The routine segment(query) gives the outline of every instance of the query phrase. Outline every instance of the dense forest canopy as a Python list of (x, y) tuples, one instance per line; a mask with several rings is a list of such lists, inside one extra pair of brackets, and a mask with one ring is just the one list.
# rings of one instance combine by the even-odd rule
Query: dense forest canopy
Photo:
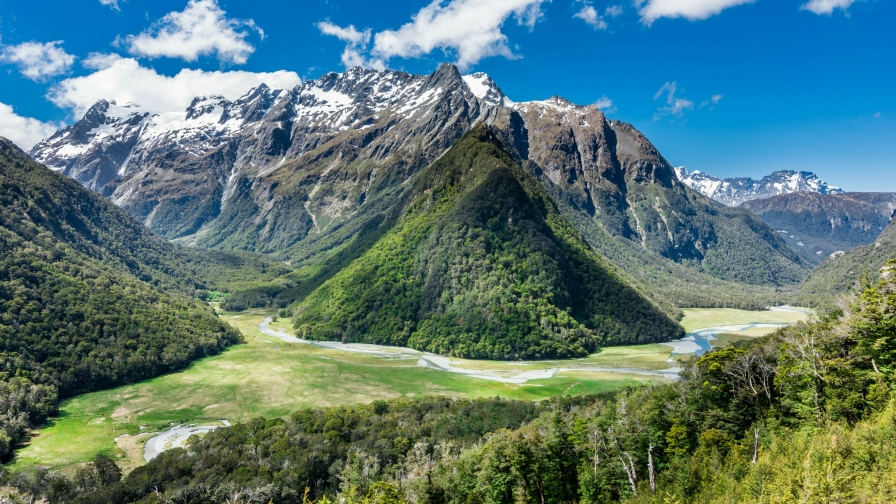
[(8, 141), (0, 139), (0, 412), (0, 456), (4, 455), (23, 437), (27, 429), (55, 413), (58, 398), (141, 380), (182, 368), (194, 359), (218, 353), (241, 338), (238, 332), (219, 320), (209, 307), (193, 299), (196, 289), (209, 287), (193, 270), (217, 277), (221, 286), (247, 270), (277, 269), (276, 263), (247, 256), (213, 254), (207, 257), (171, 245), (156, 236), (110, 202), (34, 162)]
[(170, 450), (122, 479), (111, 461), (100, 456), (71, 480), (59, 474), (42, 472), (10, 478), (18, 496), (44, 495), (52, 502), (159, 502), (384, 503), (509, 503), (626, 502), (632, 503), (837, 502), (891, 503), (896, 495), (896, 400), (891, 389), (896, 375), (896, 262), (895, 258), (847, 301), (848, 309), (708, 354), (689, 363), (677, 382), (626, 391), (614, 397), (586, 397), (552, 400), (537, 404), (495, 400), (466, 401), (443, 398), (385, 401), (359, 407), (299, 410), (284, 420), (257, 420), (214, 431), (185, 449)]

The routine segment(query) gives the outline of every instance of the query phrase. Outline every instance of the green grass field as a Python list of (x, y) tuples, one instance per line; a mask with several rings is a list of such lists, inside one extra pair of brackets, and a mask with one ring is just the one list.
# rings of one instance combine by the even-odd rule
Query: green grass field
[[(309, 345), (290, 344), (262, 335), (256, 327), (267, 313), (257, 312), (224, 316), (228, 321), (243, 332), (247, 343), (230, 348), (221, 355), (204, 359), (183, 371), (115, 389), (82, 395), (63, 402), (61, 415), (34, 437), (27, 446), (17, 451), (14, 460), (7, 468), (13, 472), (42, 466), (70, 473), (99, 452), (116, 458), (123, 467), (131, 468), (141, 463), (142, 445), (146, 438), (125, 438), (119, 447), (114, 440), (119, 435), (153, 431), (167, 429), (171, 423), (204, 423), (224, 419), (234, 422), (261, 416), (270, 417), (284, 416), (300, 408), (371, 402), (380, 399), (438, 394), (457, 397), (501, 397), (535, 400), (561, 394), (581, 394), (620, 390), (624, 387), (650, 383), (651, 377), (613, 373), (572, 372), (520, 385), (507, 384), (419, 367), (415, 360), (398, 360), (326, 349)], [(612, 366), (626, 361), (628, 367), (654, 368), (669, 355), (669, 348), (653, 345), (648, 348), (610, 349), (594, 357), (594, 364)], [(273, 325), (285, 330), (285, 323)]]
[[(69, 473), (100, 452), (114, 457), (126, 471), (142, 463), (142, 446), (151, 431), (166, 430), (171, 424), (212, 423), (222, 419), (237, 422), (256, 417), (278, 417), (302, 408), (362, 403), (380, 399), (440, 394), (455, 397), (500, 397), (535, 400), (562, 394), (582, 394), (621, 390), (625, 387), (650, 383), (654, 377), (611, 372), (571, 371), (519, 385), (490, 381), (417, 366), (417, 359), (381, 357), (284, 342), (261, 334), (256, 328), (269, 312), (257, 311), (222, 315), (243, 333), (247, 343), (230, 348), (221, 355), (200, 360), (186, 370), (131, 385), (75, 397), (62, 403), (60, 416), (36, 434), (27, 446), (18, 450), (8, 469), (15, 471), (44, 467)], [(489, 370), (503, 376), (540, 369), (587, 366), (655, 370), (669, 368), (670, 347), (655, 344), (625, 347), (610, 347), (584, 359), (520, 363), (451, 359), (451, 365), (471, 370)], [(683, 324), (690, 331), (696, 328), (752, 322), (791, 323), (807, 318), (805, 314), (788, 312), (753, 312), (725, 309), (687, 309)], [(289, 320), (276, 320), (271, 327), (290, 333)], [(130, 434), (116, 442), (115, 437)]]
[[(798, 322), (807, 320), (812, 315), (808, 309), (800, 308), (794, 308), (800, 311), (749, 311), (725, 308), (703, 309), (690, 309), (683, 309), (684, 316), (681, 323), (685, 330), (689, 333), (701, 328), (752, 323), (794, 324)], [(756, 330), (750, 335), (761, 336)], [(768, 329), (764, 334), (771, 333), (774, 329)]]

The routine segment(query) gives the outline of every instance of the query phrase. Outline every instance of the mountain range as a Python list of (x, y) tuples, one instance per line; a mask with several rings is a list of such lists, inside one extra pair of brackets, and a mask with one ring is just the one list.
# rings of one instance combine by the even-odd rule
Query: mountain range
[(751, 200), (742, 204), (779, 232), (793, 249), (809, 262), (818, 264), (832, 255), (874, 242), (896, 215), (896, 193), (846, 193), (826, 194), (814, 192), (796, 192), (764, 199)]
[(820, 180), (815, 173), (804, 171), (799, 172), (788, 170), (775, 171), (759, 180), (755, 180), (749, 177), (741, 177), (721, 179), (698, 171), (689, 172), (685, 167), (676, 167), (675, 171), (679, 179), (684, 183), (702, 194), (728, 206), (738, 206), (747, 201), (766, 198), (796, 192), (811, 192), (823, 194), (838, 194), (844, 192), (838, 187), (832, 186)]
[[(36, 145), (31, 157), (107, 196), (159, 234), (184, 244), (210, 248), (263, 252), (317, 272), (300, 276), (304, 296), (372, 246), (397, 221), (388, 219), (413, 177), (437, 160), (476, 123), (487, 123), (513, 160), (540, 182), (563, 216), (577, 227), (591, 246), (623, 268), (632, 280), (661, 294), (671, 314), (682, 304), (765, 303), (776, 296), (775, 287), (797, 284), (808, 273), (808, 263), (791, 250), (780, 236), (747, 210), (723, 207), (681, 183), (671, 165), (642, 134), (629, 124), (608, 120), (595, 106), (578, 106), (560, 98), (514, 104), (487, 74), (461, 75), (455, 66), (446, 64), (428, 76), (356, 68), (341, 74), (332, 73), (285, 91), (260, 86), (233, 102), (220, 97), (200, 97), (182, 114), (154, 114), (136, 105), (99, 101), (80, 121)], [(263, 291), (276, 298), (283, 289), (270, 287)], [(747, 295), (731, 295), (746, 284)]]
[[(681, 381), (592, 396), (555, 398), (536, 408), (510, 401), (400, 400), (322, 410), (300, 410), (284, 418), (228, 425), (180, 450), (169, 450), (124, 478), (114, 459), (102, 453), (78, 469), (73, 480), (42, 469), (33, 476), (0, 474), (6, 495), (52, 495), (52, 502), (153, 502), (169, 497), (186, 501), (309, 502), (313, 475), (317, 497), (358, 474), (379, 478), (363, 500), (402, 500), (378, 465), (414, 474), (426, 500), (461, 502), (473, 500), (621, 500), (620, 488), (649, 502), (673, 488), (693, 496), (693, 481), (717, 478), (721, 450), (729, 452), (731, 482), (787, 464), (785, 482), (806, 481), (806, 456), (792, 447), (816, 446), (793, 432), (820, 433), (818, 419), (833, 420), (840, 440), (849, 424), (875, 432), (893, 415), (886, 381), (894, 372), (893, 278), (896, 235), (895, 195), (834, 192), (805, 173), (777, 175), (799, 191), (727, 206), (690, 187), (649, 141), (630, 124), (609, 120), (594, 106), (579, 106), (560, 98), (514, 104), (486, 74), (463, 75), (447, 64), (428, 76), (356, 69), (279, 91), (262, 85), (234, 102), (220, 97), (197, 97), (184, 114), (155, 114), (136, 105), (100, 101), (78, 122), (39, 144), (29, 155), (0, 138), (0, 458), (9, 454), (37, 426), (58, 413), (58, 399), (166, 374), (242, 340), (203, 300), (226, 298), (225, 310), (277, 306), (302, 339), (403, 346), (453, 357), (508, 360), (574, 358), (592, 355), (605, 346), (661, 342), (684, 336), (681, 307), (759, 307), (790, 301), (830, 309), (838, 298), (849, 314), (833, 310), (818, 320), (682, 362)], [(837, 483), (845, 495), (854, 490), (853, 480), (877, 489), (882, 463)], [(439, 438), (466, 448), (426, 452)], [(688, 465), (697, 480), (677, 477), (678, 462)], [(818, 481), (828, 481), (829, 464), (815, 465)], [(859, 245), (871, 244), (828, 254), (830, 247)], [(650, 478), (637, 485), (635, 467)], [(611, 469), (598, 459), (623, 461)]]

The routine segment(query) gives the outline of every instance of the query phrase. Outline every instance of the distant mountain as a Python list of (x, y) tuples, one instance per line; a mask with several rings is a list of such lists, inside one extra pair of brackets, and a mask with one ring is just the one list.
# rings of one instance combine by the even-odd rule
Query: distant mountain
[(781, 234), (792, 248), (809, 261), (816, 264), (822, 262), (835, 252), (848, 251), (856, 247), (872, 243), (887, 226), (896, 214), (896, 193), (847, 193), (825, 194), (813, 192), (796, 192), (770, 198), (747, 201), (741, 205), (756, 214)]
[(491, 127), (480, 122), (435, 163), (419, 174), (403, 198), (400, 220), (367, 251), (315, 291), (295, 308), (295, 324), (301, 336), (325, 339), (406, 346), (447, 355), (472, 358), (509, 359), (576, 357), (588, 355), (604, 345), (663, 341), (682, 334), (681, 328), (625, 279), (608, 260), (595, 254), (580, 234), (560, 213), (539, 182), (515, 163)]
[(896, 258), (896, 219), (893, 219), (873, 243), (852, 250), (844, 253), (835, 253), (817, 267), (800, 287), (799, 294), (809, 300), (828, 305), (834, 297), (848, 293), (864, 276), (872, 280), (877, 278), (878, 271), (886, 265), (888, 260)]
[[(414, 176), (437, 160), (478, 121), (490, 125), (516, 161), (539, 180), (565, 214), (588, 238), (588, 242), (648, 284), (684, 304), (743, 303), (747, 296), (732, 296), (745, 282), (759, 286), (789, 285), (802, 279), (809, 269), (776, 233), (746, 211), (721, 208), (679, 182), (671, 166), (642, 134), (629, 124), (607, 120), (595, 106), (577, 106), (561, 98), (512, 103), (487, 74), (461, 75), (453, 65), (444, 65), (430, 75), (356, 69), (307, 81), (291, 90), (276, 90), (261, 86), (232, 102), (219, 97), (198, 97), (184, 114), (153, 114), (136, 106), (98, 102), (83, 120), (35, 146), (31, 156), (101, 192), (164, 237), (197, 246), (268, 253), (316, 271), (298, 291), (307, 292), (363, 252), (382, 231), (383, 220)], [(262, 291), (275, 296), (275, 287)]]
[(831, 186), (820, 180), (815, 173), (803, 171), (798, 172), (788, 170), (776, 171), (758, 181), (748, 177), (720, 179), (698, 171), (690, 172), (684, 167), (677, 167), (675, 170), (679, 180), (702, 194), (728, 206), (737, 206), (747, 201), (766, 198), (796, 192), (813, 192), (823, 194), (837, 194), (843, 192), (839, 187)]

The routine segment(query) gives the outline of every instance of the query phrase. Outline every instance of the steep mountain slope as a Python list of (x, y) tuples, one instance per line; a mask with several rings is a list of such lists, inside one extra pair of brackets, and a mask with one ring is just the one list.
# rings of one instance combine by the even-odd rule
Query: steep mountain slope
[(804, 299), (825, 305), (831, 304), (834, 298), (850, 291), (856, 284), (866, 276), (872, 279), (876, 277), (879, 270), (884, 267), (889, 259), (896, 258), (896, 218), (884, 230), (872, 244), (856, 248), (848, 252), (835, 254), (819, 265), (799, 288), (799, 295)]
[(492, 129), (481, 122), (438, 161), (418, 175), (402, 198), (406, 205), (395, 225), (365, 253), (308, 296), (294, 309), (297, 331), (303, 337), (399, 345), (455, 356), (504, 359), (568, 357), (585, 355), (603, 345), (667, 340), (683, 331), (621, 276), (609, 262), (593, 253), (576, 229), (564, 219), (536, 179), (521, 169), (503, 147)]
[(776, 171), (758, 181), (748, 177), (741, 177), (722, 179), (697, 171), (689, 173), (685, 167), (674, 168), (680, 181), (704, 195), (729, 206), (737, 206), (747, 201), (768, 198), (779, 195), (797, 192), (812, 192), (822, 194), (836, 194), (844, 192), (838, 187), (832, 186), (820, 180), (815, 173), (803, 171), (797, 172), (789, 170)]
[[(773, 231), (746, 211), (722, 208), (678, 182), (671, 166), (632, 125), (606, 119), (596, 107), (579, 107), (559, 98), (538, 102), (512, 103), (486, 74), (461, 75), (454, 66), (444, 65), (430, 76), (353, 69), (343, 74), (329, 74), (287, 91), (259, 87), (233, 103), (216, 97), (197, 98), (183, 116), (147, 115), (137, 107), (98, 103), (90, 117), (34, 147), (31, 155), (71, 174), (106, 195), (165, 237), (204, 247), (269, 253), (315, 271), (302, 277), (300, 292), (307, 293), (375, 242), (384, 221), (412, 176), (431, 164), (479, 120), (493, 126), (513, 157), (540, 180), (566, 217), (585, 233), (590, 243), (650, 285), (684, 303), (704, 306), (730, 302), (753, 306), (776, 296), (774, 286), (787, 286), (802, 279), (808, 268)], [(102, 186), (97, 182), (111, 176), (111, 168), (101, 177), (66, 167), (99, 166), (99, 156), (123, 151), (113, 179)], [(291, 287), (259, 288), (267, 296), (280, 296)], [(756, 296), (731, 296), (747, 282)]]
[[(213, 312), (184, 293), (199, 284), (179, 269), (188, 255), (178, 255), (171, 246), (133, 220), (126, 212), (67, 178), (40, 166), (7, 140), (0, 138), (0, 403), (5, 406), (0, 418), (0, 456), (17, 441), (29, 426), (54, 411), (56, 398), (137, 381), (184, 367), (193, 359), (217, 353), (240, 339), (239, 333), (220, 321)], [(168, 286), (173, 290), (161, 290), (158, 285)]]
[(557, 97), (547, 101), (518, 104), (516, 108), (525, 128), (504, 128), (510, 138), (507, 144), (526, 148), (519, 155), (527, 169), (539, 178), (551, 194), (555, 194), (567, 216), (589, 236), (592, 244), (612, 257), (601, 236), (607, 234), (627, 247), (643, 250), (721, 279), (751, 284), (784, 285), (800, 281), (807, 271), (805, 264), (768, 226), (748, 212), (716, 204), (678, 181), (672, 167), (642, 134), (626, 123), (610, 121), (594, 106), (577, 106)]
[[(369, 196), (374, 183), (398, 184), (437, 158), (477, 120), (487, 118), (490, 96), (476, 97), (453, 66), (444, 66), (429, 77), (391, 71), (375, 72), (356, 68), (344, 74), (331, 73), (287, 91), (259, 87), (232, 103), (220, 97), (198, 97), (182, 116), (146, 115), (139, 107), (111, 107), (103, 101), (94, 106), (82, 122), (35, 146), (31, 156), (59, 169), (90, 164), (94, 159), (111, 150), (127, 152), (127, 156), (119, 156), (115, 182), (105, 185), (92, 182), (114, 176), (110, 169), (101, 177), (87, 177), (85, 172), (70, 172), (91, 188), (100, 191), (165, 237), (176, 238), (196, 233), (203, 225), (210, 224), (196, 240), (201, 245), (272, 252), (286, 249), (312, 232), (321, 232), (352, 215)], [(93, 137), (75, 135), (75, 129), (96, 132)], [(132, 133), (139, 128), (139, 139), (131, 145)]]
[(790, 246), (808, 261), (818, 264), (835, 252), (844, 251), (873, 242), (896, 214), (896, 193), (849, 193), (823, 194), (811, 192), (797, 192), (770, 198), (748, 201), (741, 205), (760, 217), (783, 236)]

